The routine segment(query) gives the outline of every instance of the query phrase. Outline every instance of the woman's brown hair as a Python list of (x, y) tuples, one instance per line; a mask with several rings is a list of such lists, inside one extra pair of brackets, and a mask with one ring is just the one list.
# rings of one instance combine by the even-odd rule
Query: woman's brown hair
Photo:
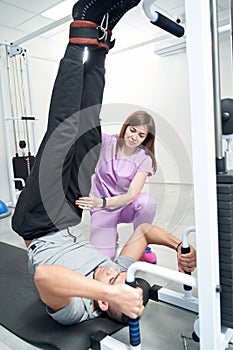
[(135, 126), (146, 125), (148, 130), (148, 133), (146, 139), (142, 142), (141, 146), (145, 149), (146, 154), (147, 154), (151, 157), (153, 166), (152, 165), (153, 171), (153, 173), (155, 173), (157, 169), (157, 164), (155, 156), (155, 134), (156, 130), (155, 129), (155, 125), (153, 117), (148, 113), (145, 111), (137, 111), (128, 116), (128, 117), (124, 122), (119, 133), (116, 148), (116, 158), (121, 145), (122, 145), (125, 133), (128, 126)]

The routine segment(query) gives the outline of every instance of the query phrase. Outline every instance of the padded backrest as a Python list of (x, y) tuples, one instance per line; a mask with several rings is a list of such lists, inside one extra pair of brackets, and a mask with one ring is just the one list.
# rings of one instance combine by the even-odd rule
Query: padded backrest
[(100, 330), (110, 335), (123, 328), (123, 326), (103, 316), (101, 316), (93, 320), (87, 321), (77, 325), (69, 326), (63, 326), (54, 321), (46, 314), (44, 305), (40, 300), (36, 289), (33, 282), (33, 277), (29, 274), (27, 266), (27, 255), (25, 250), (2, 242), (0, 244), (0, 321), (1, 325), (19, 337), (30, 343), (44, 344), (48, 344), (57, 349), (64, 350), (87, 350), (91, 347), (90, 337)]

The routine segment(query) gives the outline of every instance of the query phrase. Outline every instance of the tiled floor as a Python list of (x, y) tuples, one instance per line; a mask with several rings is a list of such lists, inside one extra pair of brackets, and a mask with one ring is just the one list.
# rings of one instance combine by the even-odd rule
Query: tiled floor
[[(196, 315), (195, 313), (161, 302), (150, 301), (146, 308), (141, 320), (142, 349), (147, 350), (195, 350), (199, 349), (199, 344), (193, 341), (187, 338), (185, 346), (182, 336), (190, 336), (193, 331), (193, 325)], [(158, 204), (156, 217), (154, 223), (166, 229), (180, 237), (186, 228), (194, 225), (194, 213), (192, 187), (188, 185), (181, 186), (171, 185), (156, 185), (148, 184), (149, 191), (156, 199)], [(47, 349), (53, 348), (46, 346), (36, 346), (27, 343), (12, 334), (2, 327), (0, 327), (0, 350), (24, 350)], [(11, 216), (0, 220), (0, 240), (20, 247), (25, 248), (23, 240), (15, 233), (11, 230), (10, 223)], [(173, 269), (177, 269), (176, 254), (168, 249), (164, 247), (153, 247), (157, 254), (159, 265)], [(160, 278), (147, 274), (142, 276), (147, 279), (151, 284), (159, 284), (171, 289), (182, 292), (182, 287), (174, 283), (170, 283)], [(121, 246), (127, 238), (130, 233), (129, 225), (120, 225), (119, 231), (120, 235), (119, 245)], [(128, 345), (128, 330), (125, 328), (112, 336)], [(83, 219), (83, 228), (87, 233), (89, 229), (90, 218), (87, 212)], [(190, 234), (190, 241), (195, 247), (195, 234)], [(233, 345), (229, 345), (228, 350), (233, 350)], [(193, 295), (197, 296), (197, 291), (193, 291)]]

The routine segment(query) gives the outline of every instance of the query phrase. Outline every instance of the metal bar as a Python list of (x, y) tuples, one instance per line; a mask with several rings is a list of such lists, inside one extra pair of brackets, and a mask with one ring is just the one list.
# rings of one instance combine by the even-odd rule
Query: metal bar
[[(216, 148), (216, 157), (221, 160), (223, 158), (222, 145), (222, 132), (221, 109), (221, 102), (220, 81), (219, 58), (218, 32), (218, 24), (217, 5), (216, 0), (210, 0), (210, 18), (212, 41), (212, 51), (213, 73), (213, 82), (214, 104), (215, 126)], [(220, 171), (221, 173), (221, 168)]]
[(2, 56), (0, 56), (0, 90), (2, 106), (3, 117), (4, 133), (6, 148), (7, 155), (6, 160), (7, 160), (8, 178), (9, 182), (10, 194), (11, 206), (15, 206), (16, 202), (16, 198), (15, 185), (13, 179), (14, 178), (13, 169), (11, 161), (11, 148), (10, 141), (8, 124), (5, 118), (6, 114), (6, 101), (5, 88), (3, 82), (3, 78), (4, 74), (3, 73), (3, 69)]
[(130, 347), (119, 341), (109, 336), (106, 336), (102, 341), (101, 339), (100, 346), (100, 350), (130, 350)]
[(226, 349), (228, 348), (228, 344), (233, 341), (233, 329), (230, 329), (226, 327), (222, 327), (221, 340), (221, 349)]
[(190, 227), (184, 231), (186, 232), (183, 233), (182, 240), (182, 247), (186, 248), (189, 247), (189, 243), (188, 238), (189, 234), (193, 232), (196, 232), (196, 228), (193, 226), (191, 227)]
[[(33, 110), (33, 104), (32, 87), (30, 73), (30, 65), (28, 52), (25, 48), (24, 52), (25, 56), (26, 72), (28, 88), (29, 100), (29, 111), (31, 115), (34, 115)], [(38, 145), (36, 132), (35, 128), (36, 124), (35, 120), (30, 122), (32, 123), (32, 129), (33, 139), (32, 137), (33, 144), (34, 154), (36, 154), (38, 149)]]
[(67, 22), (72, 20), (72, 16), (70, 15), (69, 15), (65, 17), (48, 25), (33, 32), (19, 39), (14, 42), (14, 45), (19, 45), (32, 39), (49, 31)]
[[(137, 271), (147, 272), (167, 279), (173, 281), (185, 284), (193, 287), (197, 287), (197, 283), (195, 278), (189, 275), (175, 271), (162, 267), (155, 265), (149, 264), (145, 262), (134, 262), (128, 269), (127, 274), (127, 278), (126, 280), (128, 284), (135, 283), (135, 275)], [(131, 341), (131, 349), (137, 350), (141, 350), (140, 333), (139, 320), (138, 318), (134, 320), (130, 319), (129, 322), (129, 329), (130, 339), (132, 341), (131, 334), (133, 331), (137, 335), (135, 344)], [(136, 342), (139, 338), (139, 343)], [(134, 324), (135, 321), (135, 326)]]
[[(13, 132), (14, 138), (15, 152), (18, 153), (18, 146), (16, 136), (16, 132), (17, 126), (16, 119), (14, 119), (15, 115), (15, 110), (13, 104), (12, 84), (12, 74), (11, 70), (10, 59), (8, 55), (8, 49), (6, 45), (5, 47), (5, 53), (7, 69), (7, 84), (9, 97), (10, 103), (11, 116), (13, 117)], [(7, 116), (5, 114), (5, 120), (7, 120)], [(2, 68), (3, 70), (3, 67)]]
[(153, 11), (152, 8), (153, 3), (155, 3), (155, 0), (144, 0), (143, 3), (143, 9), (145, 13), (145, 14), (150, 20), (152, 24), (157, 26), (173, 35), (178, 37), (182, 37), (184, 34), (184, 28), (180, 25), (174, 21), (173, 21), (168, 17), (161, 13), (157, 11)]
[(6, 41), (0, 41), (0, 45), (9, 46), (11, 45), (11, 43)]
[[(231, 68), (230, 70), (231, 74), (231, 78), (233, 75), (233, 1), (231, 0), (229, 0), (230, 14), (230, 43), (231, 51), (230, 49), (231, 61)], [(232, 86), (232, 96), (233, 94), (233, 84)]]
[(148, 263), (139, 261), (134, 263), (128, 268), (127, 275), (127, 281), (132, 283), (135, 279), (135, 273), (138, 271), (146, 272), (169, 280), (183, 284), (186, 284), (190, 286), (198, 288), (197, 287), (197, 281), (195, 277), (176, 271), (163, 267), (157, 265), (149, 264)]
[(158, 290), (158, 297), (159, 301), (161, 301), (178, 307), (198, 313), (198, 300), (197, 298), (192, 296), (192, 298), (186, 298), (183, 293), (177, 292), (166, 288), (162, 288)]
[(157, 1), (155, 0), (144, 0), (142, 5), (143, 7), (144, 12), (148, 18), (152, 21), (156, 20), (157, 18), (156, 13), (155, 15), (155, 11), (152, 10), (152, 5)]
[(212, 41), (210, 21), (210, 2), (201, 0), (186, 0), (186, 22), (187, 44), (187, 54), (189, 78), (191, 126), (194, 190), (195, 212), (196, 242), (197, 256), (198, 280), (199, 311), (200, 319), (200, 350), (221, 350), (221, 328), (220, 305), (220, 296), (217, 289), (220, 282), (219, 271), (218, 233), (217, 214), (216, 179), (215, 131), (214, 118), (214, 90), (212, 62)]

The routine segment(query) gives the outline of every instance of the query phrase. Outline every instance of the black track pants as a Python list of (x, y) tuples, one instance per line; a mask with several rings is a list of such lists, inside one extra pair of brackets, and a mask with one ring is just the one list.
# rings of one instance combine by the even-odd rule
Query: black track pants
[(61, 229), (78, 224), (81, 220), (82, 211), (73, 204), (78, 197), (89, 195), (91, 183), (91, 176), (94, 172), (96, 164), (98, 160), (101, 142), (101, 132), (99, 116), (102, 100), (104, 87), (105, 61), (105, 53), (100, 50), (94, 50), (89, 52), (88, 60), (83, 64), (83, 48), (79, 46), (68, 45), (64, 57), (61, 61), (52, 94), (48, 122), (47, 130), (38, 151), (34, 165), (25, 187), (19, 197), (12, 220), (12, 227), (21, 236), (29, 240), (40, 236), (52, 231)]

